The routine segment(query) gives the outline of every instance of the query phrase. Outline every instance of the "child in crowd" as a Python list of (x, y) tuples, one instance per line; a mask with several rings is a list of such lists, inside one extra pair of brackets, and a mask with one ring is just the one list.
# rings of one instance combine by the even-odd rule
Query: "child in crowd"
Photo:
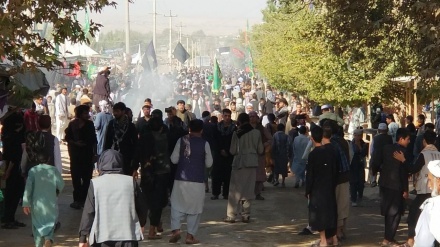
[(36, 247), (47, 247), (52, 246), (53, 240), (53, 235), (56, 225), (58, 217), (58, 207), (57, 196), (64, 187), (64, 182), (60, 173), (56, 167), (48, 164), (49, 154), (39, 154), (39, 165), (33, 167), (29, 171), (23, 198), (23, 210), (26, 215), (31, 214), (32, 220), (32, 228), (35, 244)]
[(272, 157), (274, 161), (274, 186), (279, 185), (278, 179), (280, 174), (282, 177), (282, 187), (285, 187), (285, 178), (287, 177), (288, 169), (287, 165), (289, 160), (290, 140), (289, 136), (285, 132), (285, 124), (277, 124), (277, 132), (273, 135), (272, 150)]

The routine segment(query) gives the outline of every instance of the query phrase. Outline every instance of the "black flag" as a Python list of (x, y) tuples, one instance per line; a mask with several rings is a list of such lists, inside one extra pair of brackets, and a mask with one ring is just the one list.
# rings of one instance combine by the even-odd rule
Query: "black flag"
[(144, 70), (144, 72), (151, 72), (150, 64), (149, 63), (147, 54), (144, 54), (142, 58), (142, 66)]
[(173, 53), (174, 56), (179, 62), (184, 63), (185, 63), (186, 60), (190, 58), (190, 55), (185, 49), (180, 42), (179, 42), (176, 47)]
[(156, 69), (158, 65), (157, 60), (157, 59), (154, 46), (153, 41), (151, 41), (148, 46), (147, 50), (147, 54), (145, 55), (151, 56), (153, 60), (153, 69)]

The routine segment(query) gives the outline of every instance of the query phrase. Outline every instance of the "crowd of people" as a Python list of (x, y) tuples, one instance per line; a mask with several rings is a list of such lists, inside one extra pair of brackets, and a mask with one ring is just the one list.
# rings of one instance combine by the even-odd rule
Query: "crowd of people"
[[(242, 71), (225, 72), (221, 92), (211, 92), (212, 74), (207, 70), (183, 69), (172, 78), (173, 93), (160, 103), (169, 103), (164, 111), (154, 107), (156, 99), (148, 98), (136, 109), (131, 109), (118, 100), (118, 93), (111, 90), (109, 82), (109, 67), (104, 67), (99, 71), (94, 88), (79, 85), (69, 88), (59, 88), (59, 94), (36, 98), (30, 110), (12, 112), (2, 123), (3, 158), (6, 164), (5, 210), (1, 228), (14, 229), (26, 226), (14, 218), (21, 199), (24, 213), (32, 215), (32, 228), (36, 246), (52, 246), (53, 234), (59, 227), (57, 197), (63, 187), (60, 145), (67, 145), (73, 189), (72, 209), (83, 210), (79, 233), (80, 246), (138, 246), (148, 220), (147, 239), (152, 240), (162, 239), (162, 211), (170, 204), (172, 234), (168, 242), (177, 243), (181, 238), (181, 220), (186, 218), (187, 224), (186, 244), (196, 244), (200, 242), (196, 237), (204, 205), (205, 193), (212, 193), (211, 200), (228, 200), (224, 222), (233, 223), (239, 220), (246, 223), (251, 222), (251, 205), (253, 200), (265, 200), (263, 193), (266, 181), (276, 187), (286, 187), (285, 179), (291, 172), (295, 178), (294, 188), (304, 188), (309, 210), (309, 225), (301, 231), (302, 235), (319, 232), (320, 239), (311, 246), (338, 246), (347, 236), (346, 229), (350, 208), (361, 205), (366, 179), (372, 187), (379, 185), (381, 198), (380, 212), (385, 218), (384, 238), (380, 246), (433, 246), (436, 240), (440, 240), (438, 204), (440, 188), (440, 153), (434, 124), (426, 123), (423, 115), (419, 115), (415, 126), (412, 116), (407, 116), (407, 127), (399, 128), (392, 115), (387, 115), (377, 126), (378, 133), (369, 144), (364, 139), (364, 131), (358, 122), (362, 111), (355, 110), (357, 125), (351, 125), (352, 138), (346, 141), (343, 127), (346, 123), (343, 116), (335, 112), (331, 105), (318, 106), (295, 94), (288, 95), (275, 91), (263, 81), (250, 78)], [(409, 208), (408, 225), (408, 240), (404, 243), (397, 243), (395, 237), (409, 191), (409, 175), (414, 175), (416, 197)], [(366, 171), (368, 156), (370, 171), (367, 180)], [(51, 134), (53, 124), (55, 134)]]

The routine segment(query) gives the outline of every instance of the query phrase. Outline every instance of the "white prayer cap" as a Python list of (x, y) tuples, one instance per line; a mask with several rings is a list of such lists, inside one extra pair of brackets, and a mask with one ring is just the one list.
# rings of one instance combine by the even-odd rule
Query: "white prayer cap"
[(226, 102), (230, 102), (232, 100), (229, 98), (224, 98), (224, 100), (222, 101)]
[(112, 68), (108, 66), (102, 66), (101, 68), (100, 66), (99, 72), (103, 72), (104, 71), (109, 70)]
[(81, 86), (79, 85), (75, 85), (75, 88), (81, 88)]
[(321, 110), (328, 109), (330, 109), (332, 106), (328, 104), (324, 104), (326, 105), (321, 106)]
[(232, 88), (232, 86), (228, 84), (228, 85), (225, 86), (225, 87), (227, 90)]
[(428, 169), (436, 178), (440, 178), (440, 160), (433, 160), (428, 163)]
[(99, 106), (104, 106), (108, 105), (108, 102), (106, 100), (102, 100), (100, 101), (99, 102)]
[(244, 79), (241, 77), (239, 78), (238, 79), (239, 82), (243, 82)]

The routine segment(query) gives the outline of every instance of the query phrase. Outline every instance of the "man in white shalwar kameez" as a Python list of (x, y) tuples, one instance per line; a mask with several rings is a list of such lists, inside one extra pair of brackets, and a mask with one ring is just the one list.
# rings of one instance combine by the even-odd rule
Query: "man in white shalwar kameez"
[(205, 191), (205, 186), (204, 182), (205, 174), (205, 167), (210, 168), (213, 162), (209, 144), (202, 137), (203, 121), (196, 119), (189, 122), (190, 134), (182, 137), (177, 142), (171, 157), (171, 161), (178, 166), (175, 176), (175, 180), (171, 196), (171, 227), (173, 234), (169, 242), (176, 243), (180, 238), (181, 219), (187, 217), (187, 236), (185, 242), (187, 244), (196, 244), (200, 242), (194, 237), (197, 231), (204, 205)]
[(429, 172), (428, 177), (428, 185), (432, 192), (432, 198), (427, 199), (422, 205), (421, 208), (423, 210), (418, 220), (416, 228), (415, 247), (429, 247), (434, 246), (435, 241), (440, 241), (440, 176), (440, 160), (435, 160), (428, 163), (428, 168)]

